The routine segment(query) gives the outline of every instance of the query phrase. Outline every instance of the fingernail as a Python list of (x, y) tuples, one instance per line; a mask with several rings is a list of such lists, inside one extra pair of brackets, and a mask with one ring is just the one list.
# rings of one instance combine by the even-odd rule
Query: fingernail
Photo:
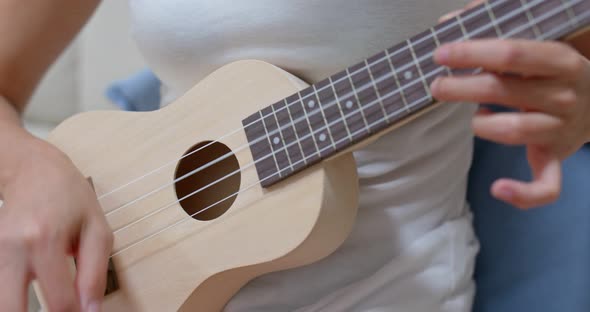
[(94, 301), (89, 304), (88, 303), (87, 310), (85, 311), (90, 312), (100, 312), (101, 308), (101, 306), (100, 302)]
[(434, 57), (435, 61), (439, 62), (440, 63), (444, 63), (448, 61), (450, 57), (450, 47), (448, 46), (442, 46), (436, 50)]
[(440, 77), (438, 77), (431, 83), (430, 88), (433, 95), (438, 93), (438, 87), (440, 83)]
[(446, 14), (440, 17), (438, 21), (442, 23), (443, 22), (453, 17), (453, 13), (450, 13)]
[(438, 84), (439, 82), (439, 78), (437, 78), (439, 77), (435, 78), (435, 80), (431, 83), (430, 88), (434, 90)]
[(458, 15), (463, 11), (461, 10), (455, 10), (446, 14), (439, 18), (439, 22), (443, 22)]

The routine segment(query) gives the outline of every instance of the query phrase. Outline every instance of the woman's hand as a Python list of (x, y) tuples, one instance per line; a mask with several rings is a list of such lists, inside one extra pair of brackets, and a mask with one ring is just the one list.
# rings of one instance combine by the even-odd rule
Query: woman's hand
[[(526, 145), (528, 159), (534, 178), (530, 184), (508, 179), (500, 179), (493, 184), (491, 192), (497, 198), (521, 208), (529, 208), (550, 203), (558, 199), (561, 188), (561, 160), (575, 152), (582, 144), (590, 141), (590, 62), (577, 51), (564, 43), (517, 40), (480, 40), (444, 45), (437, 50), (434, 58), (439, 64), (455, 68), (484, 68), (484, 73), (473, 76), (438, 78), (431, 86), (434, 97), (441, 101), (463, 101), (477, 103), (494, 103), (518, 109), (517, 113), (490, 113), (482, 108), (472, 122), (476, 135), (502, 144)], [(575, 43), (582, 47), (589, 47), (590, 36), (583, 35)], [(462, 12), (458, 10), (443, 16), (441, 22)], [(485, 1), (475, 0), (464, 9), (471, 8)], [(580, 51), (585, 55), (590, 55), (590, 51)]]
[[(4, 181), (0, 181), (0, 190), (5, 203), (0, 209), (0, 280), (4, 281), (0, 286), (0, 311), (26, 311), (27, 287), (33, 279), (37, 280), (43, 292), (49, 311), (100, 311), (100, 304), (105, 289), (107, 265), (112, 246), (113, 237), (91, 186), (64, 154), (45, 142), (15, 132), (16, 138), (12, 141), (13, 145), (5, 148), (10, 148), (15, 160), (10, 163), (11, 168), (2, 167)], [(77, 260), (77, 274), (74, 281), (68, 256), (74, 255)]]
[(490, 113), (482, 109), (473, 120), (473, 128), (477, 136), (503, 144), (526, 145), (528, 160), (534, 176), (534, 181), (527, 183), (506, 179), (497, 180), (492, 187), (492, 194), (497, 198), (521, 208), (528, 208), (549, 203), (556, 200), (560, 194), (561, 180), (561, 160), (572, 154), (585, 143), (590, 141), (590, 62), (574, 49), (564, 43), (520, 40), (498, 40), (490, 39), (447, 44), (437, 49), (434, 58), (437, 63), (453, 68), (483, 68), (485, 72), (472, 76), (441, 77), (434, 81), (431, 87), (433, 96), (441, 101), (460, 101), (476, 103), (495, 103), (520, 110), (513, 113)]

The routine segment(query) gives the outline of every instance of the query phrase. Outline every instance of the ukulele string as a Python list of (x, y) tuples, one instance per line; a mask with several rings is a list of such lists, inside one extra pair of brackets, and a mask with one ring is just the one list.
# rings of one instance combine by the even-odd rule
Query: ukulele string
[[(256, 182), (237, 192), (228, 196), (209, 206), (191, 215), (190, 218), (184, 218), (135, 242), (112, 254), (111, 258), (143, 242), (164, 232), (189, 220), (193, 217), (212, 208), (213, 207), (226, 200), (245, 192), (260, 183)], [(561, 25), (546, 35), (542, 35), (536, 40), (542, 40), (544, 36), (550, 37), (554, 33), (558, 33), (568, 27), (573, 26), (581, 20), (590, 17), (590, 12), (585, 12), (585, 13), (567, 21), (567, 25)], [(284, 168), (270, 176), (263, 179), (259, 182), (262, 182), (280, 173), (289, 168)], [(419, 105), (423, 99), (430, 98), (427, 96), (409, 105), (412, 106)], [(381, 119), (374, 122), (370, 125), (375, 125), (385, 120)], [(342, 142), (349, 138), (342, 138), (338, 143)], [(359, 129), (354, 134), (356, 135), (358, 131), (362, 131), (365, 129)], [(328, 146), (321, 150), (322, 151), (330, 146)], [(304, 158), (297, 163), (305, 160)]]
[[(272, 115), (290, 107), (298, 103), (303, 103), (304, 100), (309, 98), (315, 96), (315, 93), (311, 93), (298, 99), (293, 102), (289, 103), (272, 113), (267, 114), (244, 126), (236, 129), (205, 145), (185, 155), (178, 159), (169, 162), (112, 190), (98, 196), (98, 200), (102, 200), (106, 197), (115, 193), (167, 167), (175, 164), (179, 161), (196, 153), (226, 138), (241, 132), (242, 131), (258, 122)], [(362, 67), (354, 72), (350, 73), (351, 76), (369, 68), (369, 67), (382, 61), (390, 57), (390, 58), (409, 49), (409, 46), (395, 51), (391, 54), (377, 60), (372, 63)], [(425, 40), (432, 39), (436, 35), (458, 25), (458, 22), (453, 22), (437, 30), (432, 34), (422, 38), (413, 43), (415, 45), (424, 42)], [(464, 20), (470, 18), (485, 11), (485, 8), (480, 8), (464, 16)], [(502, 0), (489, 5), (491, 9), (510, 0)], [(347, 77), (343, 77), (333, 82), (334, 84), (349, 78)], [(317, 90), (318, 93), (332, 86), (328, 85)], [(539, 0), (532, 2), (526, 5), (533, 4)], [(406, 69), (408, 67), (403, 67), (399, 70)]]
[[(287, 149), (293, 145), (298, 143), (303, 140), (315, 135), (315, 133), (309, 133), (309, 134), (298, 140), (276, 150), (272, 153), (265, 156), (260, 159), (224, 176), (197, 190), (183, 197), (177, 201), (172, 202), (154, 210), (136, 220), (131, 222), (116, 230), (115, 233), (140, 222), (172, 206), (178, 202), (180, 202), (236, 174), (242, 172), (251, 167), (259, 162), (277, 154), (277, 153)], [(158, 192), (177, 182), (175, 181), (170, 183), (141, 196), (137, 199), (126, 204), (108, 213), (107, 216), (149, 196), (154, 193)], [(379, 103), (393, 95), (397, 95), (398, 93), (411, 86), (422, 81), (421, 79), (417, 79), (400, 90), (395, 90), (392, 94), (388, 94), (384, 97), (380, 97), (373, 102), (366, 105), (368, 107)], [(223, 160), (223, 156), (213, 161), (190, 172), (177, 179), (180, 180), (197, 173)], [(336, 123), (346, 119), (362, 110), (361, 108), (350, 112), (341, 118), (335, 120), (317, 130), (318, 131), (328, 128)], [(442, 68), (440, 68), (434, 71), (423, 77), (428, 79), (430, 76), (438, 74)], [(300, 119), (292, 123), (294, 124), (305, 119), (302, 116)], [(242, 150), (248, 146), (244, 146), (235, 151), (237, 152)], [(399, 110), (393, 115), (397, 115), (404, 110)], [(469, 35), (477, 34), (480, 29)], [(392, 116), (386, 117), (387, 118), (394, 117)], [(277, 130), (282, 132), (282, 129)], [(371, 128), (369, 125), (367, 128)], [(526, 25), (521, 27), (526, 27)]]
[[(165, 189), (170, 186), (212, 166), (230, 157), (237, 152), (239, 152), (260, 141), (269, 139), (265, 136), (262, 136), (245, 145), (239, 147), (235, 150), (219, 157), (179, 177), (168, 183), (154, 189), (128, 202), (108, 211), (105, 216), (113, 214), (142, 200)], [(431, 57), (434, 53), (428, 53), (414, 61), (375, 80), (373, 84), (377, 84), (396, 75), (413, 66), (418, 66), (419, 63)], [(303, 116), (294, 121), (286, 124), (268, 134), (269, 137), (278, 133), (300, 122), (304, 121), (307, 117)], [(338, 104), (338, 99), (336, 98), (331, 102), (311, 111), (308, 116), (319, 114), (324, 110)], [(493, 22), (492, 25), (502, 22), (521, 12), (515, 11)], [(397, 91), (402, 92), (418, 83), (422, 82), (422, 79), (417, 79), (412, 82), (405, 85)], [(481, 32), (489, 29), (489, 26), (485, 25), (466, 35), (475, 35)], [(373, 86), (374, 85), (369, 83), (357, 89), (356, 92), (361, 92)], [(193, 154), (213, 143), (212, 142), (182, 157), (183, 158)], [(346, 98), (355, 94), (354, 90), (341, 97)], [(543, 0), (538, 0), (527, 5), (534, 6), (538, 2)], [(375, 62), (371, 65), (375, 64), (387, 58), (387, 56)], [(432, 39), (435, 34), (425, 37)], [(466, 39), (465, 36), (456, 41)], [(366, 69), (369, 67), (365, 67), (358, 71)], [(361, 108), (354, 113), (362, 111)], [(443, 27), (438, 31), (444, 31)], [(245, 129), (241, 127), (238, 131)], [(420, 43), (418, 40), (415, 44)], [(284, 150), (283, 148), (276, 151)]]
[[(167, 226), (160, 230), (149, 235), (144, 237), (138, 241), (134, 242), (120, 250), (111, 255), (111, 258), (147, 240), (160, 234), (189, 220), (192, 220), (192, 217), (196, 216), (231, 198), (243, 193), (258, 185), (259, 183), (271, 178), (289, 168), (284, 168), (271, 175), (261, 180), (251, 184), (244, 188), (222, 199), (191, 215), (187, 218), (183, 218), (170, 225)], [(372, 122), (369, 126), (375, 125), (384, 120), (383, 119)], [(366, 129), (359, 129), (352, 134), (353, 135), (359, 134)], [(305, 161), (311, 157), (307, 158), (303, 158), (294, 164), (298, 164)], [(412, 103), (408, 107), (412, 107), (420, 104), (420, 101)], [(123, 230), (132, 225), (129, 225), (114, 232), (115, 235), (118, 232)], [(349, 138), (343, 138), (336, 143), (341, 143)], [(320, 152), (326, 150), (331, 146), (327, 146), (320, 150)], [(181, 201), (182, 199), (171, 203), (175, 204)], [(190, 194), (186, 196), (189, 197), (195, 194)], [(422, 98), (421, 100), (429, 98), (427, 97)], [(252, 164), (248, 165), (249, 168)], [(241, 170), (248, 169), (245, 168)]]

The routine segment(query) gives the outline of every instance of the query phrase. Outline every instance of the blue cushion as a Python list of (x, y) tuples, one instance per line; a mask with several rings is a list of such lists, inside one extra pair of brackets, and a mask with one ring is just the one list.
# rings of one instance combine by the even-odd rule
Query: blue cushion
[(481, 243), (481, 251), (477, 259), (475, 278), (478, 290), (476, 297), (474, 311), (479, 312), (564, 311), (573, 312), (590, 311), (590, 146), (586, 146), (564, 162), (563, 192), (557, 203), (529, 211), (520, 211), (491, 197), (489, 190), (492, 182), (501, 177), (508, 177), (529, 180), (531, 175), (526, 158), (526, 150), (522, 147), (508, 147), (477, 139), (469, 183), (468, 198), (473, 208), (475, 228)]
[(105, 93), (106, 97), (123, 110), (128, 111), (151, 111), (159, 109), (161, 100), (160, 90), (161, 82), (150, 69), (144, 69), (127, 78), (112, 82), (108, 87)]

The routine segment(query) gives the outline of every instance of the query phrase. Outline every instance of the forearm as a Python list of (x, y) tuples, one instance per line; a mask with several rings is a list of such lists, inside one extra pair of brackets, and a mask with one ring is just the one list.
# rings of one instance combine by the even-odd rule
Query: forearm
[(27, 102), (38, 83), (48, 68), (68, 45), (91, 15), (100, 0), (31, 0), (27, 1), (17, 0), (0, 0), (0, 95), (7, 99), (19, 112), (24, 111)]
[(36, 86), (48, 68), (62, 52), (75, 36), (94, 11), (100, 0), (31, 0), (27, 1), (17, 0), (0, 0), (0, 186), (0, 194), (18, 169), (24, 158), (35, 149), (43, 149), (43, 145), (23, 128), (20, 116)]

